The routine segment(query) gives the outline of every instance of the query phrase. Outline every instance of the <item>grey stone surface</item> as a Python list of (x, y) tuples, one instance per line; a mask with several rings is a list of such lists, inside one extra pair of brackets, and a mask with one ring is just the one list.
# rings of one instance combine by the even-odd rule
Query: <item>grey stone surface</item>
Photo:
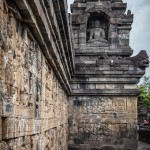
[(129, 36), (133, 19), (133, 15), (130, 10), (125, 14), (126, 4), (121, 0), (75, 0), (71, 7), (72, 14), (67, 14), (67, 5), (66, 0), (34, 0), (31, 2), (28, 0), (0, 0), (0, 98), (0, 149), (5, 150), (11, 149), (28, 150), (34, 149), (45, 150), (68, 150), (126, 150), (128, 149), (133, 150), (137, 149), (136, 131), (135, 129), (137, 121), (137, 96), (139, 92), (136, 85), (144, 74), (149, 62), (146, 51), (142, 50), (137, 56), (131, 57), (133, 51), (129, 44), (130, 37)]
[(149, 144), (139, 141), (138, 144), (138, 150), (150, 150), (150, 144)]

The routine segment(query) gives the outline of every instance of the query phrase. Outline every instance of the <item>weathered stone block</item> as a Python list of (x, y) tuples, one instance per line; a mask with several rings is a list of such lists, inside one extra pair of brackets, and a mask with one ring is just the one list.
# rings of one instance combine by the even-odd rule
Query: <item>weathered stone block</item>
[(131, 85), (127, 84), (129, 85), (124, 85), (124, 89), (132, 89), (130, 90), (134, 89), (137, 89), (137, 85)]
[(96, 84), (96, 89), (105, 89), (106, 87), (106, 85), (104, 84)]
[(7, 143), (5, 142), (0, 142), (0, 149), (3, 150), (7, 150), (8, 146), (7, 148)]
[(91, 150), (91, 145), (89, 144), (80, 144), (80, 150)]

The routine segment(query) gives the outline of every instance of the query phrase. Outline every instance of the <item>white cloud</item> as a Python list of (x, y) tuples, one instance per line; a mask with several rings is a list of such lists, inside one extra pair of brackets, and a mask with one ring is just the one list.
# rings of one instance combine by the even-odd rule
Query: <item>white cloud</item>
[[(127, 5), (128, 8), (126, 9), (130, 9), (134, 15), (134, 21), (132, 27), (131, 33), (130, 36), (130, 45), (134, 51), (134, 54), (132, 55), (136, 55), (140, 50), (147, 50), (148, 55), (150, 56), (150, 18), (150, 0), (123, 0)], [(68, 0), (69, 11), (70, 13), (70, 4), (74, 2), (74, 0)], [(148, 68), (147, 71), (147, 75), (150, 75), (150, 68)]]

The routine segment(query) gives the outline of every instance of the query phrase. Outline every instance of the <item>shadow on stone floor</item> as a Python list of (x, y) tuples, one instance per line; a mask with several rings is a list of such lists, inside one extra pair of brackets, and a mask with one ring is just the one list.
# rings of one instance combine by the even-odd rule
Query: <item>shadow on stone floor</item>
[(139, 141), (138, 144), (138, 150), (150, 150), (150, 144), (149, 144)]

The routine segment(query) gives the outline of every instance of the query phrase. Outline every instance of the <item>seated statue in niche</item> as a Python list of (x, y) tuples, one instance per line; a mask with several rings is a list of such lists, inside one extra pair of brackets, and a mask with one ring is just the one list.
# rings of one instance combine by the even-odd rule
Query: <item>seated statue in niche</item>
[(106, 37), (104, 29), (103, 30), (100, 26), (100, 22), (101, 21), (97, 20), (93, 23), (94, 28), (92, 30), (91, 28), (90, 35), (88, 42), (89, 43), (108, 43), (108, 40), (107, 42)]

